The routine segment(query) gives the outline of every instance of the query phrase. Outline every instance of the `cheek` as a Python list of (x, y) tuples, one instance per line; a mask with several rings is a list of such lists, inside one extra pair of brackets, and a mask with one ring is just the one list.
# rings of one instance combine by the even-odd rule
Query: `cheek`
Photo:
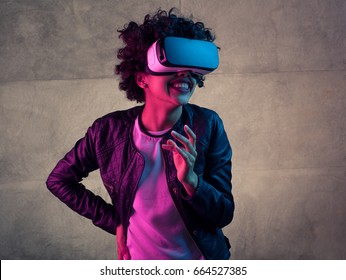
[(168, 83), (163, 80), (155, 80), (157, 81), (153, 81), (150, 85), (152, 90), (154, 90), (156, 92), (168, 91), (169, 88)]
[(160, 85), (158, 86), (162, 89), (166, 89), (164, 90), (169, 91), (170, 88), (169, 83), (170, 81), (167, 79), (161, 79), (158, 84)]
[(164, 82), (164, 87), (167, 93), (168, 92), (169, 93), (171, 89), (170, 82), (170, 80), (168, 80)]
[(191, 90), (191, 94), (193, 94), (196, 89), (197, 84), (195, 82)]

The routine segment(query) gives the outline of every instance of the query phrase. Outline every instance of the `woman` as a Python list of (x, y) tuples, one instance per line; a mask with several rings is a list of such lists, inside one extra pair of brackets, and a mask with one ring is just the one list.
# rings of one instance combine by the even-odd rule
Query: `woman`
[[(215, 112), (188, 103), (197, 86), (203, 86), (204, 78), (203, 73), (210, 71), (195, 62), (186, 61), (186, 65), (168, 65), (164, 70), (150, 66), (151, 60), (161, 60), (149, 51), (158, 52), (168, 51), (169, 45), (175, 44), (173, 50), (180, 48), (184, 51), (201, 45), (207, 56), (213, 51), (206, 45), (215, 40), (209, 29), (205, 28), (203, 23), (175, 15), (174, 10), (166, 11), (159, 10), (154, 16), (147, 15), (141, 25), (131, 22), (119, 31), (125, 46), (117, 52), (120, 64), (115, 66), (115, 73), (121, 77), (120, 89), (126, 91), (128, 99), (143, 103), (145, 105), (111, 113), (95, 121), (86, 134), (64, 158), (59, 161), (47, 180), (49, 190), (72, 209), (82, 215), (92, 220), (95, 225), (117, 236), (118, 259), (228, 259), (230, 255), (228, 239), (224, 236), (221, 229), (232, 221), (234, 209), (231, 180), (231, 148), (221, 120)], [(80, 183), (82, 178), (98, 168), (104, 184), (112, 200), (112, 206), (88, 190)], [(159, 42), (171, 37), (173, 41), (165, 41), (168, 46), (164, 46)]]

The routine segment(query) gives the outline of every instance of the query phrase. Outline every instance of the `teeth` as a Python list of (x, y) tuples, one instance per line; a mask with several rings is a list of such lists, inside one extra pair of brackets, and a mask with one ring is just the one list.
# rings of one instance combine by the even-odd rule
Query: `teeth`
[(181, 83), (174, 83), (173, 86), (175, 88), (181, 88), (188, 89), (189, 88), (189, 84), (187, 83), (183, 83), (185, 82)]

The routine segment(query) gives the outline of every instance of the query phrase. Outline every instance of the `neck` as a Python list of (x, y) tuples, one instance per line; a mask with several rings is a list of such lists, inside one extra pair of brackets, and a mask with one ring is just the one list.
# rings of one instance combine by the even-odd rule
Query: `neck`
[(176, 107), (169, 110), (161, 108), (152, 108), (147, 104), (145, 104), (144, 107), (141, 117), (141, 120), (144, 127), (147, 131), (160, 131), (171, 128), (179, 119), (182, 113), (182, 106)]

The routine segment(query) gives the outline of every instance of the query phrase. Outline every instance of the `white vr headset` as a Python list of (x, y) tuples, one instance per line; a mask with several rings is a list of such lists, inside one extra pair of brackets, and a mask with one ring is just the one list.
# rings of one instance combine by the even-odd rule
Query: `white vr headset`
[(150, 74), (155, 75), (164, 75), (188, 70), (201, 75), (207, 74), (215, 70), (219, 66), (218, 50), (215, 44), (211, 42), (202, 40), (190, 39), (178, 37), (167, 37), (158, 40), (150, 46), (147, 52), (147, 67), (146, 71)]

